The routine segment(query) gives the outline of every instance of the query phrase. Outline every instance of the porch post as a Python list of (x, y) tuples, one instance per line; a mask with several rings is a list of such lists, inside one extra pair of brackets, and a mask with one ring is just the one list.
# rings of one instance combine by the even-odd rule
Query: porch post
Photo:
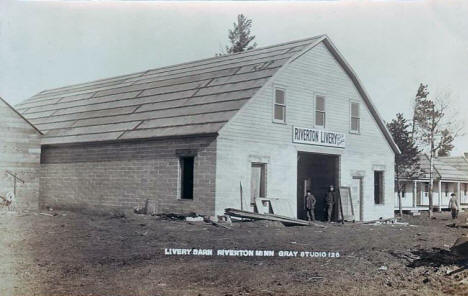
[(413, 208), (416, 208), (417, 206), (416, 200), (417, 190), (417, 181), (413, 181), (413, 192), (412, 196), (413, 200)]
[(439, 178), (439, 184), (438, 182), (439, 189), (438, 187), (438, 192), (439, 198), (438, 196), (440, 209), (441, 212), (441, 208), (442, 204), (441, 206), (442, 194), (442, 182)]
[(461, 188), (459, 180), (457, 183), (457, 195), (459, 207), (461, 204)]

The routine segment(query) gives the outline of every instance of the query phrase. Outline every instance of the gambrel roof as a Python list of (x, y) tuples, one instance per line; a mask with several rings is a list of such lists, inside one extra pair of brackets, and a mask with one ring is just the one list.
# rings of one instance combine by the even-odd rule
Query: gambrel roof
[(278, 70), (318, 44), (324, 42), (346, 71), (356, 85), (393, 150), (398, 153), (398, 149), (386, 128), (352, 70), (326, 35), (314, 37), (251, 50), (242, 53), (227, 55), (149, 70), (127, 75), (43, 91), (15, 107), (44, 134), (41, 144), (54, 144), (148, 138), (210, 134), (216, 134), (242, 107)]

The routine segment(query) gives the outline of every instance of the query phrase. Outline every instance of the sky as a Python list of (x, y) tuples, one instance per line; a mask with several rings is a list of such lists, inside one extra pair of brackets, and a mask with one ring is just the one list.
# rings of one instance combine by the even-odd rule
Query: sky
[(150, 69), (214, 56), (228, 43), (227, 33), (238, 14), (242, 13), (253, 20), (253, 30), (258, 46), (264, 46), (324, 34), (329, 36), (356, 72), (384, 120), (390, 122), (398, 111), (410, 118), (413, 99), (420, 82), (428, 84), (431, 95), (450, 93), (451, 105), (464, 125), (465, 135), (456, 140), (452, 156), (468, 152), (468, 120), (464, 120), (468, 111), (468, 1), (325, 1), (223, 2), (81, 1), (22, 1), (0, 0), (0, 96), (14, 105), (42, 90)]

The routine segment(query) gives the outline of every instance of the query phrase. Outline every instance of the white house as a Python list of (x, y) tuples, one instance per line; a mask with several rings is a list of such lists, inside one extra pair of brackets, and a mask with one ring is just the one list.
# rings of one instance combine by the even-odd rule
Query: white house
[(318, 199), (316, 210), (318, 218), (324, 219), (324, 199), (329, 185), (350, 187), (357, 221), (393, 217), (394, 201), (394, 157), (399, 151), (357, 76), (329, 38), (321, 36), (260, 48), (242, 53), (217, 57), (41, 92), (18, 106), (23, 115), (43, 132), (41, 167), (41, 205), (66, 208), (115, 207), (122, 208), (140, 205), (147, 200), (160, 212), (178, 212), (193, 211), (201, 214), (222, 215), (225, 208), (252, 210), (258, 201), (270, 201), (281, 205), (283, 214), (304, 218), (303, 196), (309, 188)]
[[(448, 203), (452, 193), (456, 194), (461, 208), (468, 208), (468, 160), (463, 156), (457, 157), (442, 157), (434, 158), (433, 163), (433, 204), (434, 208), (439, 210), (448, 208)], [(402, 199), (402, 209), (415, 212), (422, 210), (428, 210), (429, 204), (429, 190), (430, 178), (429, 173), (430, 163), (427, 155), (423, 154), (419, 158), (419, 163), (422, 171), (421, 175), (413, 179), (403, 178), (399, 181), (403, 184)], [(395, 191), (395, 209), (399, 209), (398, 193)]]

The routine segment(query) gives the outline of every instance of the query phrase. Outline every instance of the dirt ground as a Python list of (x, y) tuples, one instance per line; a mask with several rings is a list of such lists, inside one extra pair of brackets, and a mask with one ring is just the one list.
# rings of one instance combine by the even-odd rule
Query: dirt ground
[[(468, 233), (468, 229), (448, 227), (452, 223), (448, 213), (436, 213), (434, 221), (425, 216), (404, 218), (410, 225), (325, 224), (326, 228), (303, 226), (286, 227), (281, 224), (265, 222), (237, 222), (229, 229), (205, 223), (162, 219), (150, 216), (128, 214), (124, 217), (119, 215), (95, 216), (61, 211), (55, 216), (40, 215), (36, 212), (20, 213), (0, 213), (0, 295), (234, 295), (468, 295), (468, 270), (447, 276), (447, 272), (457, 269), (463, 263), (447, 251), (461, 233)], [(257, 250), (282, 250), (339, 252), (340, 258), (242, 257), (165, 255), (164, 248), (189, 248)], [(468, 214), (461, 214), (459, 221), (464, 222)]]

